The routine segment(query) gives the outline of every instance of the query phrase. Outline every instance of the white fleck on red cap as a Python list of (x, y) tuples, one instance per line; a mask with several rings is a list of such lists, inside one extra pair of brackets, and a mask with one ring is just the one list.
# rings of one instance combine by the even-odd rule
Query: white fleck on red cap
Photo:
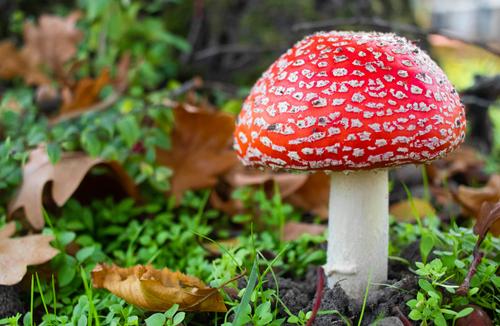
[(318, 33), (303, 39), (274, 62), (256, 83), (243, 105), (235, 131), (235, 148), (244, 165), (265, 166), (281, 169), (312, 170), (357, 170), (388, 167), (410, 163), (421, 163), (438, 158), (455, 149), (464, 140), (466, 124), (464, 110), (457, 93), (443, 72), (428, 55), (406, 39), (393, 34), (358, 32), (341, 32), (333, 31)]

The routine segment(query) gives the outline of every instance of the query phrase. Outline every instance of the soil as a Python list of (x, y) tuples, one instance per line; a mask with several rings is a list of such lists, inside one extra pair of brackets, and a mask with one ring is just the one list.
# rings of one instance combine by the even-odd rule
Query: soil
[(6, 286), (0, 285), (0, 319), (3, 318), (12, 316), (17, 314), (18, 312), (23, 313), (25, 310), (25, 306), (20, 297), (19, 290), (14, 286)]
[[(370, 289), (361, 325), (369, 325), (380, 318), (406, 316), (410, 313), (405, 303), (413, 298), (418, 289), (418, 278), (410, 272), (407, 266), (397, 261), (390, 261), (388, 268), (388, 280), (386, 286), (374, 287)], [(303, 279), (278, 278), (280, 298), (292, 313), (296, 314), (301, 310), (305, 312), (312, 310), (316, 290), (317, 276), (317, 269), (311, 267)], [(321, 303), (320, 310), (336, 310), (356, 325), (361, 313), (362, 303), (353, 300), (348, 297), (338, 284), (331, 289), (325, 284)], [(419, 244), (417, 240), (402, 251), (401, 257), (411, 262), (420, 261)], [(337, 315), (317, 315), (314, 326), (333, 325), (344, 325), (342, 318)], [(268, 287), (275, 287), (275, 281), (269, 280)], [(281, 317), (287, 318), (285, 311), (281, 311)]]
[[(370, 290), (367, 301), (363, 317), (362, 325), (368, 325), (381, 318), (393, 316), (398, 317), (401, 313), (406, 316), (409, 312), (406, 302), (414, 297), (414, 293), (418, 287), (418, 278), (410, 273), (406, 273), (400, 280), (389, 280), (387, 286), (383, 286)], [(315, 269), (310, 269), (304, 279), (300, 280), (295, 280), (284, 278), (278, 278), (279, 290), (281, 299), (291, 312), (295, 314), (302, 310), (304, 312), (312, 310), (316, 290), (317, 274)], [(345, 317), (349, 319), (356, 324), (361, 312), (362, 302), (358, 302), (353, 300), (348, 297), (338, 284), (331, 289), (325, 285), (321, 303), (320, 310), (336, 310)], [(342, 318), (337, 315), (318, 315), (315, 320), (314, 325), (320, 326), (327, 325), (344, 325)], [(274, 287), (274, 281), (269, 281), (269, 287)], [(282, 311), (282, 317), (287, 317), (286, 313)]]
[[(397, 262), (389, 264), (389, 280), (386, 285), (375, 288), (371, 287), (367, 300), (363, 317), (362, 325), (369, 325), (376, 320), (393, 316), (398, 318), (400, 314), (407, 316), (409, 312), (406, 302), (413, 298), (418, 287), (418, 278), (408, 271), (408, 267)], [(280, 298), (292, 313), (296, 314), (301, 310), (305, 312), (312, 310), (315, 296), (317, 279), (317, 267), (311, 267), (303, 279), (296, 279), (277, 277)], [(331, 289), (325, 285), (321, 303), (320, 310), (336, 310), (356, 325), (361, 312), (362, 302), (351, 300), (338, 284)], [(20, 291), (16, 287), (8, 286), (0, 286), (0, 318), (11, 316), (19, 312), (24, 312), (26, 307), (20, 298)], [(318, 326), (329, 325), (345, 325), (341, 317), (333, 315), (318, 315), (315, 320), (314, 325)], [(410, 261), (414, 261), (418, 252), (418, 242), (403, 250), (402, 256)], [(266, 284), (268, 288), (277, 288), (271, 276)], [(283, 309), (280, 313), (280, 317), (285, 319), (289, 316)], [(245, 286), (243, 279), (238, 282), (240, 288)]]

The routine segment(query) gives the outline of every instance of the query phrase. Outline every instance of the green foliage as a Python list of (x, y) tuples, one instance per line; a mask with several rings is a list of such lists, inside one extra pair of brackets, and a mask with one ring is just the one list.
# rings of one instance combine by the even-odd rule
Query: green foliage
[(413, 224), (402, 223), (395, 226), (393, 235), (398, 246), (404, 247), (419, 238), (422, 230), (427, 234), (433, 234), (435, 248), (430, 254), (435, 258), (428, 263), (416, 262), (416, 268), (415, 272), (419, 277), (419, 285), (420, 289), (415, 298), (406, 303), (411, 309), (410, 318), (425, 325), (432, 321), (437, 325), (446, 325), (447, 321), (453, 321), (470, 310), (461, 311), (461, 307), (471, 303), (496, 312), (498, 317), (500, 310), (500, 302), (497, 297), (497, 291), (500, 278), (495, 274), (499, 267), (498, 258), (498, 253), (500, 249), (500, 242), (498, 238), (487, 236), (481, 247), (485, 254), (474, 276), (471, 280), (471, 286), (466, 296), (455, 295), (455, 291), (465, 278), (472, 260), (472, 252), (477, 239), (471, 229), (460, 227), (453, 225), (447, 230), (442, 230), (437, 218), (430, 218), (422, 222), (426, 224), (421, 228)]
[(178, 312), (179, 305), (175, 304), (169, 309), (163, 313), (156, 313), (152, 315), (145, 320), (146, 326), (175, 326), (180, 324), (184, 321), (185, 317), (185, 312)]

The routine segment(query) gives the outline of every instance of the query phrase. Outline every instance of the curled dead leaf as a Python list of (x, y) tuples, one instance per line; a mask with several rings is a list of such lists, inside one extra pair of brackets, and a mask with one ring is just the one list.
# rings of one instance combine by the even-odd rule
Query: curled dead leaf
[(394, 216), (397, 221), (411, 222), (415, 221), (417, 217), (422, 218), (429, 216), (433, 216), (437, 213), (434, 208), (428, 201), (415, 197), (410, 200), (404, 200), (391, 205), (390, 208), (390, 214)]
[(189, 112), (183, 107), (174, 108), (175, 126), (172, 132), (172, 149), (168, 151), (158, 149), (157, 159), (160, 164), (170, 167), (174, 171), (171, 181), (171, 192), (179, 203), (185, 191), (210, 187), (214, 186), (217, 182), (217, 177), (230, 169), (237, 161), (236, 155), (231, 148), (234, 119), (231, 115), (219, 112), (203, 111)]
[[(492, 207), (488, 206), (500, 202), (500, 174), (496, 174), (491, 176), (485, 187), (476, 188), (463, 186), (459, 186), (458, 190), (453, 194), (455, 199), (467, 213), (477, 218), (476, 225), (480, 225), (475, 228), (480, 228), (485, 222), (487, 214), (485, 210)], [(500, 220), (496, 219), (490, 227), (491, 233), (497, 236), (500, 235)]]
[(104, 288), (133, 305), (149, 311), (165, 311), (175, 304), (179, 304), (179, 309), (183, 311), (193, 311), (202, 312), (206, 311), (215, 312), (226, 312), (227, 310), (222, 297), (216, 288), (207, 287), (203, 282), (194, 277), (183, 274), (179, 272), (173, 272), (166, 268), (159, 270), (152, 267), (139, 265), (128, 268), (98, 264), (92, 272), (92, 280), (94, 288)]
[(455, 195), (455, 198), (466, 212), (475, 216), (478, 217), (480, 212), (481, 207), (484, 202), (495, 202), (500, 201), (500, 174), (492, 175), (487, 183), (484, 187), (476, 188), (464, 186), (459, 186), (457, 191)]
[(94, 79), (89, 77), (79, 80), (72, 89), (67, 88), (63, 90), (62, 94), (63, 104), (60, 110), (60, 114), (63, 115), (71, 111), (88, 107), (99, 101), (99, 95), (103, 88), (111, 82), (109, 71), (108, 69), (103, 69), (98, 77)]
[(489, 231), (495, 236), (500, 236), (500, 201), (499, 201), (495, 203), (489, 202), (484, 202), (481, 207), (478, 218), (474, 226), (474, 233), (479, 235), (480, 239), (484, 238), (487, 232)]
[(19, 283), (27, 271), (27, 266), (41, 264), (46, 262), (53, 258), (59, 252), (48, 244), (53, 240), (53, 236), (43, 235), (29, 235), (15, 238), (11, 238), (15, 231), (15, 224), (12, 222), (4, 226), (0, 231), (0, 285), (11, 285)]
[(482, 174), (482, 169), (484, 165), (484, 159), (478, 151), (474, 148), (469, 146), (464, 145), (459, 148), (442, 159), (434, 161), (429, 165), (425, 166), (430, 179), (434, 185), (440, 185), (448, 179), (457, 175), (457, 174), (464, 175), (467, 180), (472, 179)]
[(8, 210), (10, 216), (19, 208), (24, 208), (26, 216), (31, 225), (36, 229), (41, 229), (44, 225), (44, 220), (42, 210), (42, 196), (45, 185), (52, 180), (52, 197), (54, 201), (58, 206), (62, 206), (72, 195), (90, 169), (97, 164), (107, 164), (118, 176), (126, 191), (135, 198), (139, 197), (133, 183), (123, 169), (118, 163), (114, 162), (109, 163), (100, 158), (93, 158), (82, 152), (69, 152), (63, 153), (60, 160), (54, 165), (51, 163), (44, 147), (40, 147), (31, 151), (28, 161), (23, 167), (23, 181), (18, 192), (10, 202)]

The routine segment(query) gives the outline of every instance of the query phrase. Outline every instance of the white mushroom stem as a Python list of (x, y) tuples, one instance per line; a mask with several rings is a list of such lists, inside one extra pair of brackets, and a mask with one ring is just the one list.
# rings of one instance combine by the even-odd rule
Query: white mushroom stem
[(327, 263), (325, 267), (329, 287), (331, 288), (338, 282), (348, 295), (357, 299), (363, 298), (371, 273), (371, 283), (380, 283), (387, 280), (388, 249), (388, 170), (379, 170), (377, 171), (360, 171), (347, 174), (340, 172), (332, 173), (330, 189)]

